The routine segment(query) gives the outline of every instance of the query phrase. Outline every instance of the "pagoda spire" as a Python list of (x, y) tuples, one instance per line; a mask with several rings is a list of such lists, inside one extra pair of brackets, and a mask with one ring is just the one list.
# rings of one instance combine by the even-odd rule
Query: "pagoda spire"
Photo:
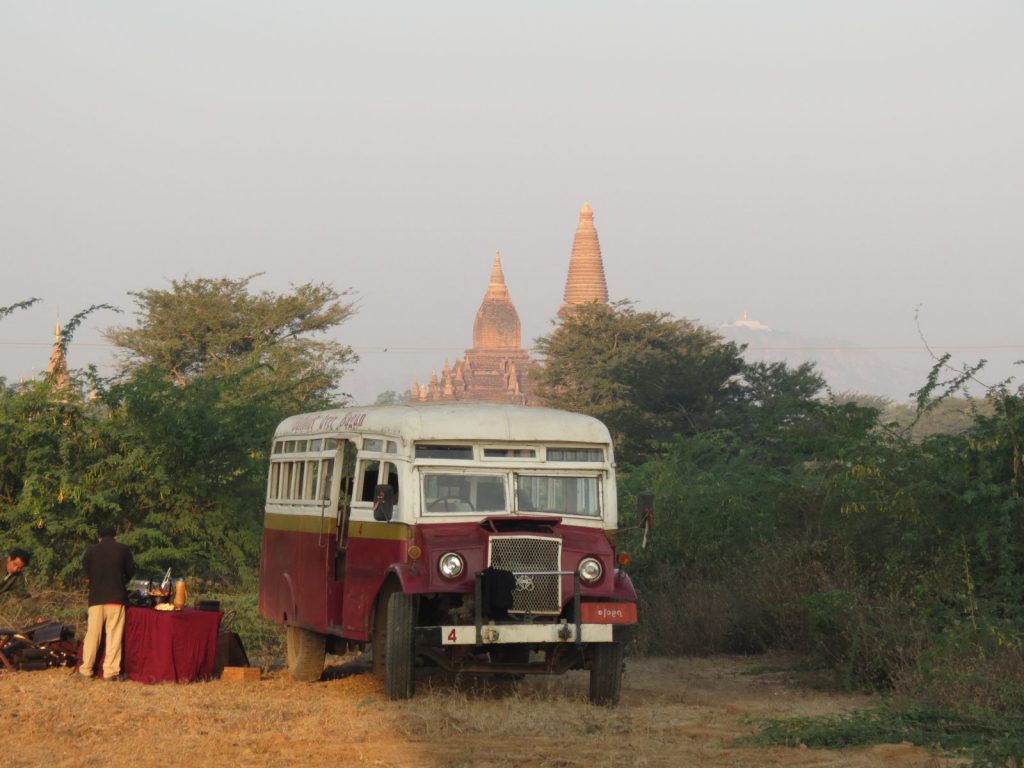
[(59, 388), (64, 389), (69, 383), (69, 377), (67, 369), (65, 354), (61, 346), (61, 329), (59, 319), (56, 322), (54, 337), (54, 343), (49, 362), (47, 372), (48, 378)]
[(501, 263), (501, 252), (497, 251), (494, 258), (489, 284), (485, 295), (485, 299), (509, 300), (509, 293), (506, 285)]
[(501, 263), (500, 251), (495, 254), (488, 287), (475, 319), (473, 329), (473, 349), (495, 349), (519, 348), (521, 343), (521, 330), (519, 317), (512, 302), (506, 285)]
[[(445, 359), (440, 376), (435, 368), (427, 385), (418, 385), (418, 400), (443, 402), (464, 401), (528, 404), (534, 399), (533, 388), (529, 376), (539, 365), (521, 345), (521, 328), (518, 314), (512, 302), (503, 271), (501, 251), (494, 253), (486, 291), (473, 323), (473, 346), (465, 351), (465, 356), (452, 361)], [(414, 380), (414, 399), (417, 394), (417, 386)]]
[(594, 225), (592, 208), (585, 202), (581, 209), (572, 249), (563, 303), (559, 311), (560, 316), (580, 305), (590, 303), (608, 304), (608, 294), (598, 236)]

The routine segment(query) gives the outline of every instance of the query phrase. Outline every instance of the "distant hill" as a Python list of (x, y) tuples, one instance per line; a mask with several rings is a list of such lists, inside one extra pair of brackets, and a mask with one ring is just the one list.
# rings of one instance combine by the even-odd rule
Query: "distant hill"
[(918, 353), (911, 350), (875, 350), (860, 348), (846, 340), (824, 337), (809, 337), (774, 329), (744, 314), (739, 320), (719, 326), (716, 331), (728, 340), (747, 345), (745, 356), (749, 361), (784, 362), (794, 366), (804, 362), (813, 362), (833, 392), (858, 392), (884, 396), (898, 402), (907, 401), (910, 393), (924, 385), (930, 366), (929, 358), (923, 349)]

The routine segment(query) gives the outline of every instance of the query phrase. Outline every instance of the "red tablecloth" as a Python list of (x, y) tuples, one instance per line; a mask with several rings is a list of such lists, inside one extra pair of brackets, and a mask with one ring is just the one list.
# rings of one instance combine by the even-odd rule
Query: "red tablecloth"
[(214, 671), (218, 633), (222, 612), (202, 611), (186, 608), (180, 611), (160, 611), (146, 608), (128, 607), (125, 627), (123, 661), (124, 674), (133, 681), (145, 683), (170, 682), (187, 682), (210, 679)]

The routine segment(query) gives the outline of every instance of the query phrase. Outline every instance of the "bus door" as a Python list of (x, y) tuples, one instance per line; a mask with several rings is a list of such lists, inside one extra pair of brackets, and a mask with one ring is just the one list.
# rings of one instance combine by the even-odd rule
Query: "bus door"
[(346, 636), (365, 640), (377, 593), (391, 565), (398, 560), (398, 550), (405, 540), (403, 533), (407, 526), (375, 519), (373, 507), (376, 500), (376, 490), (379, 485), (391, 486), (395, 502), (396, 517), (401, 502), (398, 466), (394, 455), (366, 452), (367, 441), (364, 439), (364, 449), (358, 459), (346, 562), (343, 604), (343, 625)]
[(349, 525), (355, 481), (355, 468), (357, 449), (351, 441), (343, 440), (339, 444), (340, 478), (338, 497), (338, 503), (335, 511), (336, 523), (336, 552), (334, 574), (334, 581), (343, 581), (345, 556), (348, 548), (349, 538)]
[(326, 489), (328, 494), (325, 503), (329, 504), (331, 497), (338, 499), (334, 509), (325, 510), (325, 516), (329, 514), (333, 515), (335, 532), (333, 551), (329, 554), (328, 569), (326, 574), (327, 610), (327, 625), (340, 631), (342, 611), (342, 583), (344, 579), (352, 496), (354, 491), (354, 471), (357, 448), (351, 441), (342, 439), (339, 443), (336, 458), (328, 463), (337, 470), (336, 485), (333, 481)]

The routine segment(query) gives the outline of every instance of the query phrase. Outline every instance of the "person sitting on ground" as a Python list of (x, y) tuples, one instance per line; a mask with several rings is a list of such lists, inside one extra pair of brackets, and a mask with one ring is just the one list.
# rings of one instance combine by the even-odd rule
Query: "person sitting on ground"
[(37, 602), (29, 592), (23, 571), (31, 563), (32, 556), (30, 551), (14, 546), (6, 557), (5, 566), (0, 576), (0, 623), (9, 628), (19, 627), (30, 622), (40, 623), (44, 620), (39, 615), (39, 607)]

